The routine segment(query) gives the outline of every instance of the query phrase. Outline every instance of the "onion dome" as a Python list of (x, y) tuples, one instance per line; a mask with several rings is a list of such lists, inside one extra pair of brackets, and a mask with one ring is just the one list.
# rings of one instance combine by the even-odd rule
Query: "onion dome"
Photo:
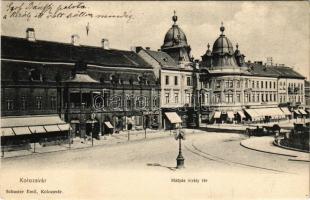
[(177, 17), (175, 12), (174, 10), (174, 15), (172, 18), (172, 19), (174, 23), (170, 29), (167, 32), (164, 39), (164, 43), (162, 46), (162, 48), (167, 48), (175, 46), (188, 46), (187, 41), (186, 35), (185, 34), (181, 28), (176, 24), (178, 18)]
[(224, 35), (225, 28), (222, 22), (222, 26), (220, 28), (221, 34), (218, 39), (214, 42), (213, 47), (213, 51), (212, 49), (213, 54), (217, 54), (222, 55), (227, 54), (232, 55), (234, 54), (233, 50), (233, 46), (229, 39)]

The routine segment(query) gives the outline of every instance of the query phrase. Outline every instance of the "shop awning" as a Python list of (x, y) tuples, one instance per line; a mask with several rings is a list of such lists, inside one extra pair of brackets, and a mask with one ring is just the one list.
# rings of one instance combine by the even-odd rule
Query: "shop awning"
[(218, 119), (220, 118), (221, 114), (222, 113), (218, 111), (217, 110), (214, 114), (213, 118)]
[(103, 123), (109, 128), (113, 129), (114, 128), (112, 124), (108, 121)]
[(241, 118), (246, 118), (246, 117), (243, 112), (244, 111), (238, 111), (237, 113), (239, 114)]
[(46, 131), (43, 126), (30, 126), (29, 128), (32, 134), (33, 133), (46, 133)]
[(285, 113), (279, 108), (275, 108), (278, 115), (278, 116), (285, 117)]
[(303, 115), (307, 115), (307, 113), (302, 109), (297, 110)]
[(265, 109), (254, 109), (254, 113), (255, 112), (257, 117), (264, 118), (266, 116), (271, 116), (271, 112), (272, 114), (271, 110), (268, 110), (271, 108), (267, 108)]
[(252, 119), (255, 119), (260, 117), (258, 113), (253, 109), (245, 109), (245, 112), (249, 114)]
[(62, 121), (58, 115), (45, 115), (41, 116), (33, 115), (29, 115), (31, 116), (13, 117), (2, 117), (1, 120), (1, 126), (4, 127), (13, 127), (32, 126), (37, 126), (41, 125), (42, 126), (47, 125), (62, 124), (66, 122)]
[(284, 114), (287, 115), (291, 115), (291, 113), (287, 107), (282, 107), (281, 109)]
[(14, 127), (13, 129), (16, 135), (27, 135), (31, 134), (31, 133), (28, 127)]
[(1, 136), (15, 136), (14, 132), (13, 132), (12, 128), (1, 128)]
[(169, 119), (170, 123), (174, 124), (177, 123), (182, 123), (182, 121), (178, 114), (175, 112), (166, 112), (165, 114), (168, 119)]
[(234, 113), (230, 111), (228, 111), (227, 114), (228, 118), (233, 119), (234, 117)]
[(48, 126), (44, 126), (45, 130), (48, 132), (59, 132), (60, 130), (57, 125), (46, 125)]
[(61, 131), (67, 131), (72, 130), (72, 129), (70, 125), (71, 124), (60, 124), (62, 125), (58, 125), (58, 126)]
[(297, 110), (294, 110), (294, 114), (295, 113), (298, 115), (302, 114)]

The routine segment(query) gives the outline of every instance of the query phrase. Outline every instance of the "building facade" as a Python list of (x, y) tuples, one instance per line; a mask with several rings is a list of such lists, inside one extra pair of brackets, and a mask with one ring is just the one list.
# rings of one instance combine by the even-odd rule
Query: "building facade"
[(161, 88), (161, 107), (163, 120), (162, 121), (164, 128), (170, 128), (171, 125), (165, 115), (166, 112), (175, 112), (182, 118), (182, 127), (194, 127), (199, 126), (199, 117), (195, 111), (196, 107), (198, 104), (197, 95), (198, 78), (199, 74), (196, 68), (196, 64), (190, 54), (191, 49), (188, 44), (186, 36), (182, 29), (177, 24), (177, 15), (172, 16), (173, 24), (171, 28), (167, 32), (164, 38), (164, 42), (159, 51), (150, 50), (149, 48), (144, 49), (140, 47), (136, 48), (137, 53), (147, 62), (152, 65), (159, 80)]
[[(152, 66), (143, 60), (139, 55), (132, 51), (110, 49), (106, 39), (102, 39), (102, 47), (85, 46), (78, 43), (78, 36), (72, 36), (71, 43), (65, 43), (37, 40), (33, 29), (28, 29), (26, 38), (20, 38), (5, 36), (1, 36), (2, 49), (1, 56), (1, 101), (2, 109), (1, 116), (2, 120), (14, 116), (21, 120), (41, 116), (57, 116), (66, 123), (70, 123), (73, 135), (84, 137), (90, 134), (97, 135), (123, 130), (130, 130), (148, 128), (160, 128), (160, 87), (154, 74)], [(27, 124), (22, 125), (27, 128)]]
[(303, 115), (305, 103), (304, 100), (304, 82), (305, 78), (290, 68), (283, 65), (277, 66), (264, 64), (261, 62), (245, 62), (245, 56), (240, 51), (237, 43), (235, 52), (231, 42), (224, 34), (225, 29), (223, 25), (220, 28), (221, 34), (214, 43), (211, 52), (209, 43), (206, 53), (202, 56), (202, 60), (200, 64), (201, 97), (202, 109), (202, 115), (203, 121), (222, 123), (223, 122), (259, 121), (268, 121), (272, 119), (278, 120), (292, 115), (294, 110), (299, 115)]

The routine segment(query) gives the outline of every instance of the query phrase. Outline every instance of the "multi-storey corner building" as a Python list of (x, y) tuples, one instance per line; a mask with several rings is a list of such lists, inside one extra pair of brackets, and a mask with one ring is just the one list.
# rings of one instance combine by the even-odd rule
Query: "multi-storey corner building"
[(172, 16), (173, 24), (171, 28), (167, 32), (164, 38), (164, 42), (159, 51), (150, 50), (149, 48), (144, 49), (140, 47), (136, 48), (137, 53), (148, 63), (153, 66), (155, 73), (160, 81), (161, 91), (161, 105), (163, 121), (163, 126), (168, 129), (171, 125), (165, 114), (167, 112), (175, 112), (182, 118), (182, 127), (194, 126), (198, 126), (198, 121), (199, 117), (195, 109), (198, 104), (196, 92), (198, 84), (198, 74), (196, 70), (196, 64), (190, 54), (191, 49), (188, 44), (186, 36), (182, 29), (177, 24), (177, 15)]
[[(73, 134), (82, 136), (91, 132), (95, 135), (107, 133), (114, 129), (114, 131), (127, 129), (158, 128), (161, 120), (159, 103), (160, 95), (160, 87), (153, 72), (153, 68), (134, 52), (110, 49), (106, 39), (102, 40), (102, 47), (86, 46), (78, 43), (78, 36), (72, 36), (72, 43), (65, 43), (37, 40), (34, 36), (34, 29), (27, 29), (27, 38), (20, 38), (5, 36), (1, 36), (1, 96), (1, 114), (2, 122), (9, 117), (11, 122), (16, 121), (15, 126), (23, 126), (28, 134), (30, 125), (18, 122), (33, 119), (31, 126), (39, 125), (43, 126), (47, 124), (35, 124), (36, 117), (43, 115), (47, 117), (57, 115), (64, 121), (71, 124)], [(47, 133), (49, 130), (41, 129)], [(5, 127), (4, 122), (1, 127)]]
[(203, 118), (205, 121), (228, 122), (248, 120), (254, 121), (258, 121), (284, 118), (291, 115), (294, 110), (295, 117), (301, 116), (306, 114), (303, 109), (305, 104), (304, 97), (304, 77), (290, 68), (283, 65), (277, 66), (264, 64), (261, 62), (255, 62), (253, 63), (244, 61), (245, 56), (239, 51), (237, 43), (235, 52), (231, 42), (224, 34), (225, 29), (223, 25), (220, 28), (221, 34), (214, 43), (211, 52), (209, 43), (206, 53), (202, 56), (202, 60), (200, 65), (201, 75), (201, 97)]

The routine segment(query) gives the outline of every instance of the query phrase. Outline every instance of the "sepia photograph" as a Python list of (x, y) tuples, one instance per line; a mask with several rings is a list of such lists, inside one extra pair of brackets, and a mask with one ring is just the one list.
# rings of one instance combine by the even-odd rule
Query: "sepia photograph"
[(99, 200), (120, 200), (127, 199), (142, 200), (269, 199), (309, 199), (309, 175), (310, 164), (309, 151), (310, 115), (309, 2), (304, 1), (15, 1), (3, 0), (1, 4), (1, 142), (0, 200), (16, 199)]

